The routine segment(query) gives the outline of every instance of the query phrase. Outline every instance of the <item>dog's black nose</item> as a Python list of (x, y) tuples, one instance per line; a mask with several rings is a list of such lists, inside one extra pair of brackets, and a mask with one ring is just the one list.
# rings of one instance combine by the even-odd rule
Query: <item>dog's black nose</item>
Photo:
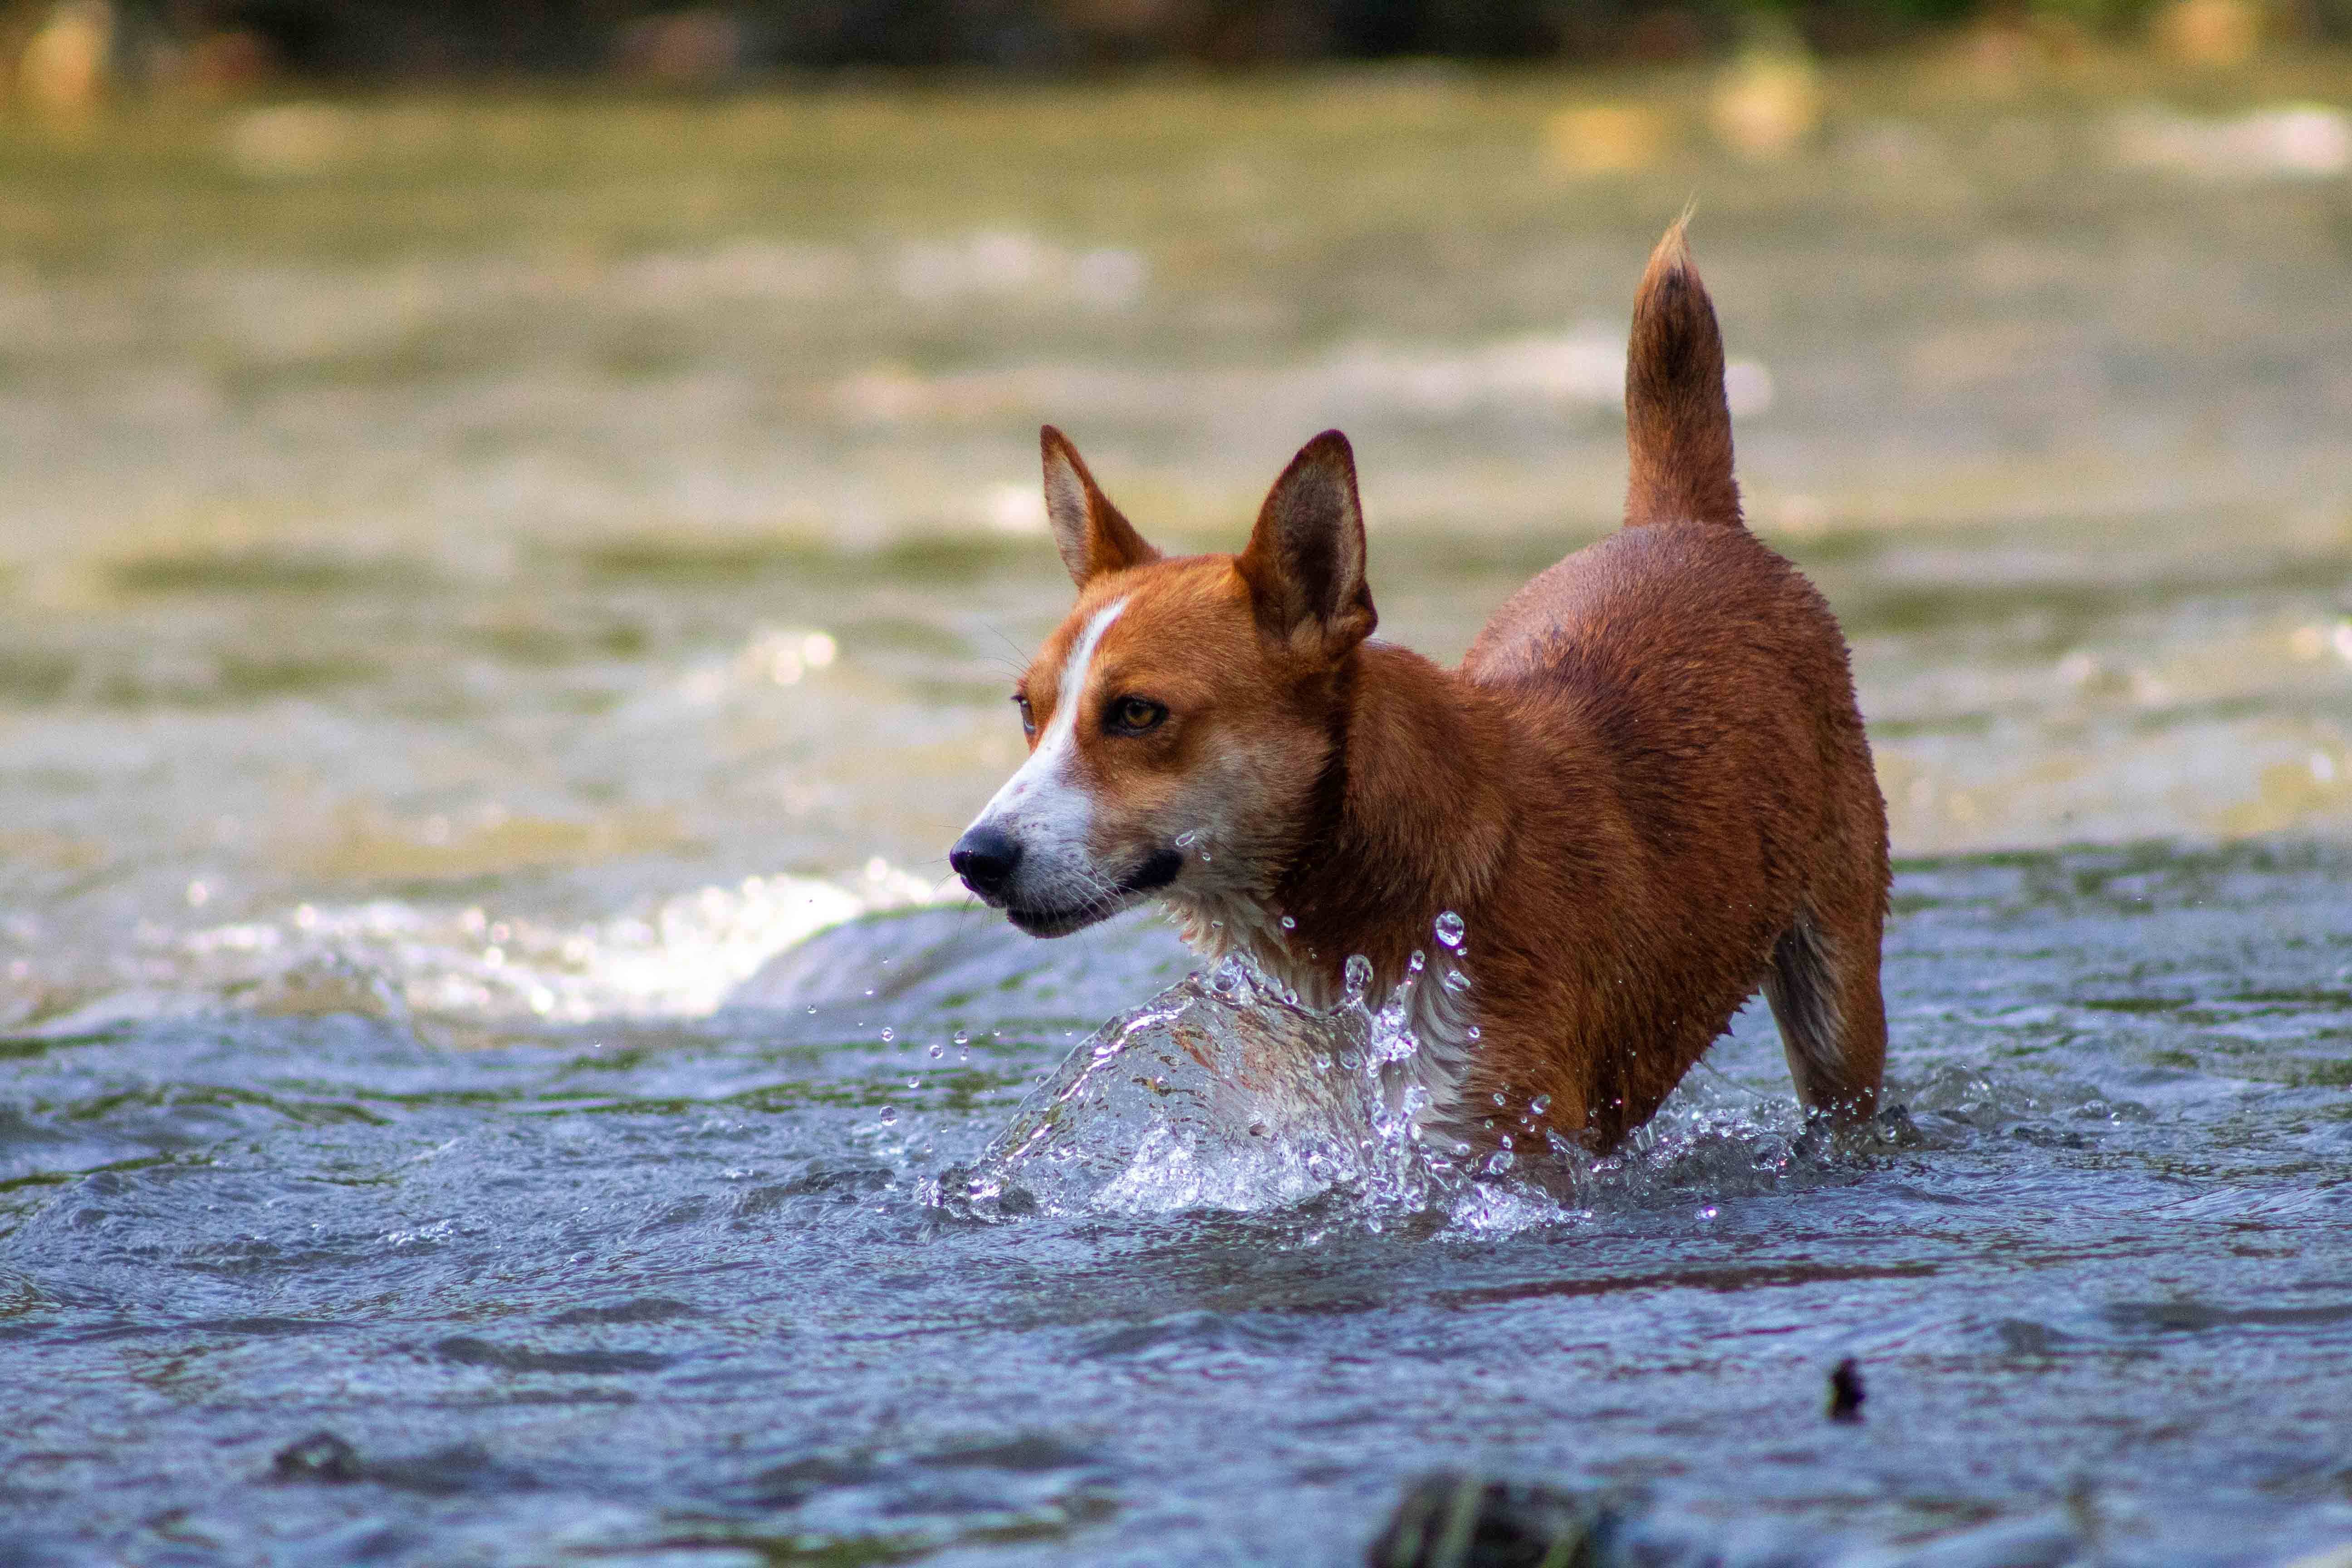
[(1021, 845), (1003, 830), (988, 826), (974, 826), (959, 839), (948, 857), (952, 868), (973, 891), (988, 899), (1000, 898), (1021, 859)]

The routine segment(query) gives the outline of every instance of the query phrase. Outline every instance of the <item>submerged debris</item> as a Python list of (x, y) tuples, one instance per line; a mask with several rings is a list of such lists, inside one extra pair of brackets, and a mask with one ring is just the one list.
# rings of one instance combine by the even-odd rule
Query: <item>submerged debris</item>
[(357, 1450), (349, 1442), (331, 1432), (321, 1429), (279, 1450), (272, 1458), (271, 1476), (278, 1481), (344, 1484), (359, 1481), (364, 1475)]
[(1600, 1568), (1619, 1559), (1614, 1548), (1622, 1520), (1612, 1504), (1537, 1485), (1517, 1485), (1472, 1475), (1439, 1471), (1411, 1483), (1386, 1527), (1366, 1550), (1366, 1568)]
[(531, 1477), (499, 1467), (478, 1443), (460, 1442), (413, 1457), (364, 1460), (353, 1445), (331, 1431), (320, 1430), (286, 1447), (273, 1457), (270, 1478), (280, 1483), (341, 1485), (363, 1482), (430, 1497), (444, 1497), (469, 1491), (512, 1491), (529, 1489), (537, 1484)]
[(1832, 1421), (1859, 1424), (1863, 1419), (1862, 1407), (1867, 1396), (1856, 1358), (1846, 1357), (1834, 1367), (1828, 1376), (1829, 1395), (1827, 1405), (1827, 1415)]

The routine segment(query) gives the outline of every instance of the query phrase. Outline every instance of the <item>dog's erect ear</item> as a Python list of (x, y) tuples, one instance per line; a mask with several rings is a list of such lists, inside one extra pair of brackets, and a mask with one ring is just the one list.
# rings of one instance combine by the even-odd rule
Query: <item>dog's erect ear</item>
[(1335, 660), (1369, 636), (1378, 620), (1365, 575), (1366, 542), (1351, 449), (1344, 436), (1333, 429), (1318, 436), (1299, 451), (1271, 489), (1237, 569), (1248, 584), (1259, 623), (1271, 636), (1297, 647), (1303, 641)]
[(1045, 499), (1048, 517), (1063, 563), (1079, 587), (1102, 573), (1136, 566), (1160, 558), (1100, 490), (1073, 446), (1055, 427), (1046, 425), (1041, 431)]

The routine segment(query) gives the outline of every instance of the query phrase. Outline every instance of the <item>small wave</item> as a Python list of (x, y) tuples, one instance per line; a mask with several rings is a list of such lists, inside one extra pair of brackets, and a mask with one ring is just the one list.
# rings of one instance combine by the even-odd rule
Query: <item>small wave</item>
[(696, 1017), (712, 1013), (766, 960), (821, 931), (868, 912), (940, 902), (939, 887), (877, 858), (859, 875), (835, 880), (779, 874), (706, 886), (615, 918), (582, 923), (390, 900), (344, 905), (304, 903), (277, 917), (207, 927), (156, 943), (139, 988), (87, 997), (20, 1034), (72, 1036), (154, 1017), (224, 1010), (278, 1016), (347, 1014), (387, 1019), (572, 1025), (596, 1020)]
[[(1168, 406), (1171, 395), (1202, 405), (1254, 410), (1271, 425), (1378, 421), (1444, 422), (1529, 407), (1605, 414), (1622, 402), (1623, 329), (1612, 323), (1582, 322), (1565, 331), (1529, 333), (1462, 343), (1365, 338), (1349, 341), (1313, 361), (1281, 365), (1156, 367), (1147, 374), (1097, 363), (1032, 360), (925, 374), (894, 364), (869, 368), (835, 384), (833, 405), (854, 420), (877, 424), (963, 423), (1087, 406), (1100, 419), (1150, 421)], [(1763, 415), (1773, 401), (1773, 376), (1765, 364), (1743, 358), (1727, 367), (1727, 389), (1736, 415)]]

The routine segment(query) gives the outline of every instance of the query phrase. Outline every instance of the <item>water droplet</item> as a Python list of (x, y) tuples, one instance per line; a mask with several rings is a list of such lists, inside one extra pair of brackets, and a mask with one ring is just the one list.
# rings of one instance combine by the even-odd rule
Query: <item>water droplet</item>
[(1530, 1115), (1539, 1117), (1548, 1110), (1551, 1103), (1551, 1097), (1547, 1094), (1536, 1096), (1530, 1102), (1528, 1108)]
[(1457, 949), (1461, 944), (1466, 931), (1465, 923), (1459, 914), (1450, 910), (1438, 914), (1433, 924), (1433, 931), (1439, 942), (1448, 949)]
[(1188, 830), (1178, 835), (1174, 841), (1178, 847), (1190, 847), (1196, 842), (1198, 835), (1194, 830)]
[(934, 1043), (929, 1049), (928, 1055), (934, 1060), (940, 1059), (944, 1057), (945, 1046)]
[(1284, 915), (1279, 920), (1280, 928), (1286, 931), (1296, 930), (1297, 922), (1294, 917)]
[(1702, 1207), (1699, 1211), (1699, 1217), (1704, 1220), (1712, 1220), (1717, 1216), (1718, 1210), (1716, 1205), (1711, 1205)]
[(1408, 975), (1419, 975), (1426, 967), (1426, 956), (1423, 951), (1417, 950), (1412, 953), (1407, 965)]
[(890, 1125), (895, 1123), (898, 1114), (894, 1107), (886, 1105), (879, 1110), (878, 1121), (885, 1125)]
[(1506, 1096), (1500, 1091), (1496, 1091), (1491, 1096), (1492, 1101), (1496, 1106), (1500, 1107), (1506, 1105)]
[(910, 1089), (919, 1089), (921, 1080), (919, 1076), (912, 1076), (907, 1080), (908, 1086)]
[(1470, 978), (1465, 971), (1456, 968), (1445, 972), (1443, 983), (1446, 989), (1457, 994), (1466, 992), (1472, 984)]
[(960, 1047), (968, 1047), (971, 1037), (969, 1031), (964, 1029), (957, 1029), (951, 1037), (951, 1042)]
[(1482, 1038), (1482, 1029), (1477, 1026), (1472, 1025), (1465, 1029), (1465, 1038), (1473, 1043)]
[(1499, 1144), (1501, 1148), (1507, 1150), (1513, 1147), (1513, 1137), (1508, 1134), (1504, 1134), (1499, 1139)]
[(1343, 967), (1343, 983), (1346, 999), (1350, 1002), (1361, 1002), (1368, 992), (1373, 977), (1372, 964), (1369, 958), (1361, 953), (1349, 956)]
[(880, 1032), (880, 1039), (887, 1044), (895, 1040), (895, 1029), (886, 1026)]

